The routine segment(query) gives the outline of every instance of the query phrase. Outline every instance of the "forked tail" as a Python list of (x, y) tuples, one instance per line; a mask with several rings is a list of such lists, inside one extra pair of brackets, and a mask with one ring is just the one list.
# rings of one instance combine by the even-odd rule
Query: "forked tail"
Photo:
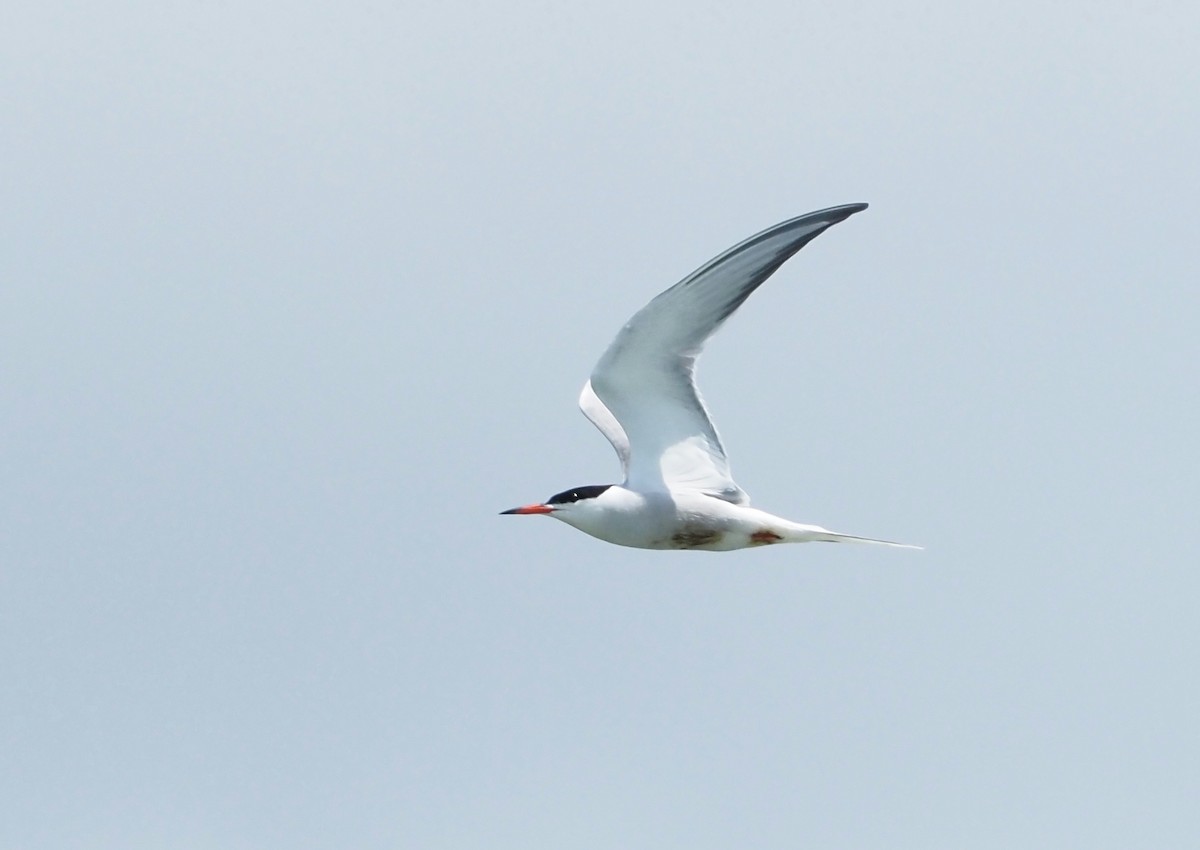
[(859, 536), (837, 533), (815, 526), (796, 525), (792, 539), (799, 542), (863, 543), (918, 550), (923, 550), (921, 546)]

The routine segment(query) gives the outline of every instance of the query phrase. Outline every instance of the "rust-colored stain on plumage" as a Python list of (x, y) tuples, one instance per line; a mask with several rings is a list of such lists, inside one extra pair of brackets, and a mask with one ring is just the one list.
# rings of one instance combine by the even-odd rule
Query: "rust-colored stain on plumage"
[(685, 549), (714, 544), (721, 540), (723, 533), (719, 530), (699, 528), (684, 528), (674, 533), (671, 538), (672, 544), (677, 548)]
[(768, 529), (763, 529), (750, 534), (750, 540), (753, 545), (764, 545), (774, 543), (783, 540), (781, 536)]

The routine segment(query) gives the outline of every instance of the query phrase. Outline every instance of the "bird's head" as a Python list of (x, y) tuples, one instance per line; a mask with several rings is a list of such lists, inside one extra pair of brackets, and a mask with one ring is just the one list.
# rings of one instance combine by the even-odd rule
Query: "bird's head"
[(549, 515), (573, 525), (577, 525), (581, 522), (586, 523), (588, 517), (600, 510), (598, 499), (603, 493), (609, 490), (612, 485), (585, 485), (555, 494), (543, 503), (535, 503), (503, 511), (501, 515), (535, 515), (540, 514)]

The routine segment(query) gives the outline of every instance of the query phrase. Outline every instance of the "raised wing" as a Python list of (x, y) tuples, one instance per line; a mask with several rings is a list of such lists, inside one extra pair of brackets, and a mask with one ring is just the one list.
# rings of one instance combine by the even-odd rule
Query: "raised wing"
[(741, 505), (750, 500), (733, 480), (724, 448), (694, 382), (695, 363), (706, 340), (749, 296), (788, 259), (827, 228), (866, 208), (867, 204), (852, 204), (818, 211), (783, 222), (734, 246), (655, 298), (627, 322), (598, 362), (579, 402), (586, 415), (614, 445), (625, 469), (627, 486), (644, 491), (676, 489), (696, 490)]

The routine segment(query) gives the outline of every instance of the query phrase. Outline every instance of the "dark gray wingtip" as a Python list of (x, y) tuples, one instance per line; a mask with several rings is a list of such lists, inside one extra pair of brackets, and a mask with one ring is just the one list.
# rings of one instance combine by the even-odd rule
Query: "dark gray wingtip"
[(831, 207), (809, 215), (819, 217), (827, 217), (832, 221), (836, 223), (844, 220), (850, 216), (868, 208), (869, 204), (862, 202)]

